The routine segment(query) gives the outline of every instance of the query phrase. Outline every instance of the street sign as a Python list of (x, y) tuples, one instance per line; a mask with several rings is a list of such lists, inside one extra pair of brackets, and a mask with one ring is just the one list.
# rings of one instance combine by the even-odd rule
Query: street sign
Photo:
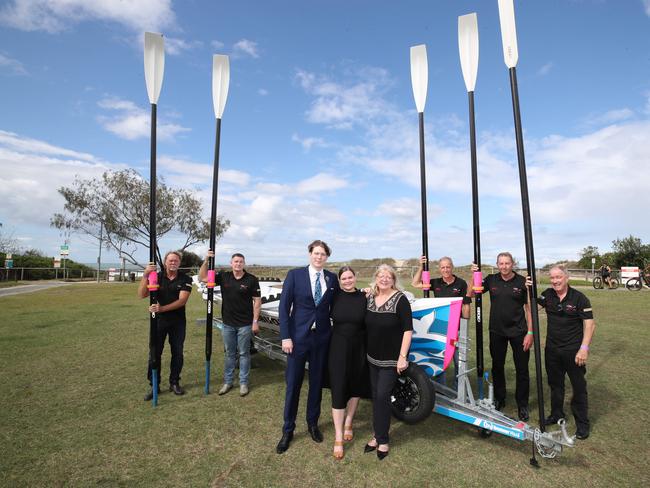
[(11, 260), (12, 258), (12, 253), (6, 253), (6, 259)]
[(593, 256), (591, 259), (592, 264), (595, 264), (596, 260), (595, 256), (594, 258)]
[(13, 260), (11, 259), (5, 259), (5, 269), (6, 267), (8, 269), (13, 268)]
[(61, 256), (65, 256), (69, 255), (69, 246), (67, 245), (61, 245), (60, 248), (60, 254)]
[(53, 263), (53, 267), (56, 268), (60, 268), (61, 266), (61, 259), (57, 258), (54, 258)]

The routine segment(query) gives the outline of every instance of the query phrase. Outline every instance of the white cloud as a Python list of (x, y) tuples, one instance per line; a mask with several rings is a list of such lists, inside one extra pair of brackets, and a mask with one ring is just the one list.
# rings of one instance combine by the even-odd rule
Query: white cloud
[(26, 225), (36, 225), (49, 228), (49, 220), (54, 212), (63, 210), (63, 199), (57, 192), (58, 187), (71, 185), (76, 175), (82, 178), (90, 178), (99, 176), (108, 169), (121, 167), (103, 161), (91, 155), (63, 148), (35, 139), (0, 130), (0, 169), (0, 199), (3, 203), (3, 219), (21, 227), (20, 234), (25, 233), (22, 227)]
[(188, 41), (178, 38), (165, 37), (164, 42), (165, 52), (171, 55), (179, 55), (183, 52), (202, 47), (203, 43), (200, 41)]
[[(183, 186), (187, 187), (194, 186), (211, 186), (213, 174), (213, 168), (212, 164), (202, 163), (198, 163), (168, 156), (162, 156), (158, 158), (158, 166), (167, 173), (167, 182), (173, 186)], [(242, 187), (249, 185), (251, 178), (249, 174), (245, 172), (237, 170), (219, 168), (219, 181), (222, 183), (230, 183)]]
[(246, 39), (242, 39), (233, 44), (233, 57), (240, 57), (246, 55), (255, 58), (259, 58), (259, 53), (257, 43), (253, 41)]
[(0, 52), (0, 69), (6, 69), (11, 73), (17, 75), (27, 75), (28, 73), (26, 69), (23, 64), (19, 61), (10, 57), (6, 53)]
[(167, 28), (175, 28), (176, 19), (172, 6), (172, 0), (143, 0), (133, 1), (113, 0), (12, 0), (0, 10), (0, 22), (11, 27), (27, 31), (34, 31), (41, 30), (50, 33), (56, 33), (67, 29), (76, 24), (86, 21), (107, 20), (121, 24), (134, 32), (151, 31), (161, 32)]
[(328, 145), (323, 138), (311, 137), (301, 138), (298, 134), (294, 133), (292, 136), (292, 141), (300, 144), (306, 152), (310, 151), (312, 147), (319, 147), (321, 148), (328, 147)]
[[(150, 113), (132, 102), (114, 97), (111, 97), (102, 99), (98, 102), (98, 106), (117, 115), (99, 115), (98, 120), (105, 129), (121, 138), (128, 140), (133, 140), (150, 137), (151, 125)], [(168, 122), (159, 116), (157, 123), (157, 135), (160, 140), (173, 140), (177, 135), (185, 133), (191, 130), (178, 124)]]
[(621, 109), (616, 109), (600, 114), (590, 114), (587, 118), (586, 125), (591, 126), (600, 126), (615, 123), (633, 118), (635, 114), (634, 111), (628, 108), (623, 108)]
[(539, 69), (537, 73), (540, 76), (544, 76), (548, 74), (551, 70), (553, 67), (553, 62), (548, 62), (545, 64), (540, 68)]
[(350, 186), (349, 185), (348, 181), (330, 174), (323, 173), (319, 173), (314, 176), (301, 181), (296, 186), (295, 184), (294, 189), (297, 193), (304, 194), (322, 193), (331, 192)]
[(305, 91), (315, 97), (306, 114), (307, 120), (312, 123), (325, 124), (329, 127), (341, 129), (349, 129), (355, 125), (363, 124), (373, 120), (380, 120), (393, 115), (394, 109), (382, 96), (391, 83), (387, 71), (379, 68), (359, 68), (349, 73), (351, 81), (342, 83), (331, 81), (328, 77), (320, 76), (299, 69), (296, 74), (296, 80)]
[(223, 48), (224, 47), (224, 43), (220, 41), (216, 40), (212, 40), (210, 43), (211, 47), (216, 50), (219, 50)]
[(259, 89), (258, 90), (258, 94), (261, 96), (266, 96), (270, 93), (269, 92), (267, 89), (261, 88)]

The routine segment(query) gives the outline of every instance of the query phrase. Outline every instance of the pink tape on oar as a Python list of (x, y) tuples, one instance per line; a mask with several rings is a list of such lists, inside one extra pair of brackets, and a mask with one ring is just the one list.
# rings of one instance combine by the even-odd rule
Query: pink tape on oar
[(483, 291), (483, 287), (482, 272), (480, 271), (476, 271), (474, 272), (473, 273), (473, 290), (478, 292), (482, 292)]
[(153, 291), (159, 289), (157, 272), (150, 272), (148, 276), (148, 284), (147, 286), (148, 290)]
[(214, 288), (216, 284), (215, 274), (215, 270), (208, 270), (207, 273), (207, 287), (210, 288)]
[(425, 290), (429, 290), (430, 288), (430, 272), (428, 271), (423, 271), (422, 274), (422, 279), (423, 289)]
[(453, 359), (454, 353), (457, 345), (460, 321), (462, 305), (462, 299), (458, 299), (450, 304), (450, 311), (448, 323), (447, 337), (447, 341), (445, 349), (443, 366), (443, 370), (447, 370), (446, 369)]

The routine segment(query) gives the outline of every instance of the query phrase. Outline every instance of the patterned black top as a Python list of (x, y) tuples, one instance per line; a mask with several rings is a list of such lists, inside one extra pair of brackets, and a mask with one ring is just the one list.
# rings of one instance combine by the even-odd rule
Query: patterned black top
[(369, 297), (366, 311), (365, 320), (368, 341), (367, 350), (368, 361), (375, 366), (384, 367), (396, 367), (399, 356), (404, 332), (413, 330), (412, 323), (412, 311), (407, 298), (402, 292), (398, 291), (389, 298), (383, 305), (377, 306), (374, 296)]

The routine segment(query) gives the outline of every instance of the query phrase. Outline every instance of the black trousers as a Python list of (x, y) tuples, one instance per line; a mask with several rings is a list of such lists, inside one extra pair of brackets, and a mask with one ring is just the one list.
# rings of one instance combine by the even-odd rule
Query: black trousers
[(552, 348), (545, 347), (545, 362), (548, 381), (551, 391), (551, 415), (560, 418), (565, 417), (563, 408), (565, 392), (565, 375), (568, 375), (573, 391), (571, 406), (577, 429), (589, 432), (587, 383), (585, 377), (587, 367), (575, 365), (575, 356), (578, 351), (563, 351)]
[(527, 407), (529, 396), (529, 372), (528, 367), (530, 351), (523, 351), (523, 341), (526, 335), (525, 333), (520, 336), (514, 337), (506, 337), (490, 332), (490, 352), (492, 359), (492, 371), (495, 399), (500, 402), (505, 402), (506, 394), (505, 361), (508, 344), (510, 344), (512, 350), (516, 373), (516, 384), (515, 397), (518, 407)]
[[(171, 355), (169, 383), (172, 384), (179, 383), (184, 360), (183, 351), (186, 332), (186, 320), (174, 324), (158, 323), (156, 342), (157, 362), (160, 366), (157, 372), (158, 380), (158, 384), (160, 385), (161, 372), (162, 368), (161, 360), (166, 338), (169, 340)], [(150, 356), (149, 360), (147, 376), (150, 384), (152, 384), (152, 378), (151, 373), (153, 361)]]
[(398, 376), (396, 367), (378, 367), (369, 363), (369, 368), (372, 392), (373, 406), (373, 424), (374, 436), (379, 444), (389, 444), (389, 433), (391, 418), (391, 405), (390, 394), (394, 387)]

